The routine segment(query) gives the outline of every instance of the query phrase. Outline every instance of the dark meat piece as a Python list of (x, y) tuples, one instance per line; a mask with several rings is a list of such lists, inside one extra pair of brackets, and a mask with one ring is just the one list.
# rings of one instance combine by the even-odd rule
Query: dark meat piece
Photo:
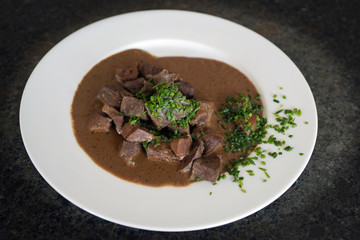
[(122, 87), (121, 84), (116, 83), (114, 84), (110, 84), (105, 86), (101, 89), (100, 90), (97, 96), (97, 98), (101, 100), (104, 104), (107, 104), (112, 107), (120, 107), (122, 98), (125, 96), (133, 96), (133, 95)]
[(143, 78), (141, 77), (136, 79), (127, 81), (123, 83), (124, 88), (125, 88), (130, 91), (130, 92), (134, 94), (140, 91), (144, 86), (147, 81)]
[(100, 114), (95, 114), (90, 120), (88, 124), (88, 129), (92, 132), (109, 132), (111, 125), (112, 121), (111, 118), (109, 118)]
[(120, 68), (116, 69), (116, 71), (115, 75), (117, 79), (120, 83), (125, 83), (125, 82), (130, 80), (135, 79), (138, 77), (138, 67), (136, 62), (135, 64), (133, 64), (126, 69), (122, 69)]
[(148, 118), (147, 113), (146, 115), (145, 109), (144, 102), (134, 97), (125, 97), (122, 99), (120, 111), (126, 116), (135, 116), (139, 117), (144, 120), (147, 120)]
[(200, 158), (202, 155), (204, 148), (204, 143), (200, 140), (195, 142), (194, 142), (191, 150), (189, 154), (182, 160), (179, 170), (184, 173), (187, 172), (189, 172), (192, 166), (194, 160)]
[(179, 82), (178, 85), (177, 85), (180, 92), (189, 99), (194, 97), (194, 89), (191, 85), (190, 83), (186, 82)]
[(193, 125), (205, 124), (209, 125), (212, 115), (215, 109), (215, 105), (214, 102), (208, 101), (199, 101), (200, 107), (200, 109), (196, 112), (194, 120), (190, 121), (190, 124)]
[(153, 114), (148, 107), (145, 107), (147, 112), (155, 126), (159, 128), (160, 129), (165, 127), (172, 123), (171, 122), (171, 121), (166, 120), (166, 116), (164, 112), (161, 111), (158, 116), (153, 115)]
[(209, 127), (205, 125), (198, 125), (193, 131), (193, 136), (203, 141), (205, 145), (204, 154), (207, 154), (215, 149), (221, 142), (222, 144), (222, 138), (220, 135), (216, 134), (214, 130)]
[(184, 158), (190, 151), (192, 143), (192, 139), (190, 135), (186, 135), (188, 136), (177, 138), (175, 139), (170, 142), (170, 146), (173, 151), (177, 157), (179, 157), (180, 160)]
[(173, 162), (177, 162), (181, 160), (174, 154), (174, 153), (170, 147), (170, 144), (168, 143), (160, 143), (159, 145), (155, 147), (153, 144), (149, 144), (147, 150), (147, 155), (148, 159), (158, 161)]
[(220, 173), (221, 160), (220, 157), (215, 155), (205, 157), (195, 160), (193, 163), (191, 177), (192, 179), (197, 180), (195, 179), (202, 180), (210, 181), (212, 182), (216, 182), (218, 177)]
[(153, 79), (156, 84), (162, 82), (166, 82), (170, 83), (176, 81), (180, 81), (179, 74), (175, 73), (169, 73), (168, 70), (164, 69), (162, 71), (154, 75), (149, 74), (145, 77), (148, 79)]
[(112, 86), (105, 86), (102, 88), (100, 90), (97, 96), (104, 104), (107, 104), (113, 107), (120, 107), (122, 97), (121, 97), (116, 85)]
[(244, 124), (245, 123), (241, 123), (240, 126), (247, 135), (249, 135), (251, 132), (256, 130), (256, 123), (257, 123), (256, 119), (256, 115), (251, 116), (248, 120), (248, 122)]
[(141, 147), (141, 143), (137, 142), (129, 142), (131, 141), (124, 140), (122, 143), (120, 148), (119, 149), (119, 155), (125, 162), (128, 166), (135, 166), (135, 162), (133, 161), (133, 157), (135, 157), (140, 151)]
[(104, 104), (102, 108), (102, 112), (106, 113), (112, 119), (115, 124), (116, 130), (119, 135), (120, 133), (120, 132), (124, 122), (124, 116), (120, 115), (120, 111), (119, 113), (115, 108), (108, 106), (110, 105)]
[(163, 69), (159, 68), (158, 68), (150, 64), (146, 63), (146, 64), (139, 65), (139, 67), (138, 68), (141, 76), (146, 77), (148, 75), (154, 75), (158, 73)]
[(131, 124), (128, 122), (126, 123), (125, 123), (121, 131), (121, 135), (127, 140), (133, 142), (145, 142), (143, 141), (149, 142), (153, 140), (155, 138), (153, 134), (147, 130), (142, 128), (137, 124)]
[(104, 104), (102, 108), (102, 112), (106, 113), (109, 117), (113, 117), (121, 115), (116, 109), (112, 107), (107, 104)]
[(174, 125), (173, 123), (167, 126), (170, 130), (171, 130), (175, 132), (176, 130), (183, 134), (190, 134), (190, 128), (188, 124), (187, 125), (185, 128), (180, 126), (177, 124)]
[(151, 95), (155, 93), (154, 84), (150, 83), (151, 82), (146, 81), (144, 85), (139, 91), (139, 92)]

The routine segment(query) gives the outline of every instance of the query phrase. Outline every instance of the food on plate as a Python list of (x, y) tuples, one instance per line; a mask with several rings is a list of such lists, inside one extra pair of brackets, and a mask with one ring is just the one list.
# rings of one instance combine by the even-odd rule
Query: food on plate
[[(210, 59), (179, 57), (155, 57), (142, 50), (133, 49), (118, 53), (100, 62), (89, 71), (80, 84), (75, 94), (72, 106), (72, 115), (74, 131), (78, 143), (96, 163), (108, 171), (125, 180), (152, 186), (162, 186), (166, 185), (183, 186), (199, 180), (215, 182), (221, 174), (227, 171), (232, 159), (248, 156), (264, 134), (263, 130), (266, 123), (262, 117), (262, 104), (256, 89), (246, 76), (236, 69), (225, 63)], [(249, 95), (238, 95), (242, 92)]]

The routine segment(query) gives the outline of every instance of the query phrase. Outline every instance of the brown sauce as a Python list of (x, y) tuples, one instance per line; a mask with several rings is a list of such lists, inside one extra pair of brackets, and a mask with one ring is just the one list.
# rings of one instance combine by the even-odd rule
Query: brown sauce
[[(79, 144), (92, 159), (96, 163), (104, 169), (125, 180), (141, 184), (152, 186), (162, 186), (166, 185), (181, 186), (185, 186), (193, 182), (189, 179), (189, 175), (181, 173), (177, 171), (178, 167), (177, 163), (167, 163), (148, 160), (144, 151), (135, 157), (136, 167), (127, 166), (124, 162), (118, 155), (118, 147), (122, 141), (123, 137), (116, 133), (115, 129), (111, 129), (110, 134), (96, 133), (90, 132), (87, 127), (90, 118), (95, 112), (100, 112), (103, 104), (95, 98), (99, 90), (105, 85), (116, 81), (114, 73), (117, 68), (126, 68), (130, 65), (136, 62), (140, 62), (149, 63), (159, 67), (168, 69), (170, 72), (179, 73), (181, 78), (185, 81), (191, 83), (195, 90), (195, 99), (214, 101), (216, 105), (216, 110), (220, 108), (226, 96), (234, 96), (240, 93), (246, 94), (249, 89), (252, 95), (258, 93), (256, 89), (246, 76), (236, 69), (224, 63), (214, 60), (198, 58), (176, 57), (155, 57), (145, 51), (133, 49), (118, 53), (102, 61), (92, 68), (85, 76), (79, 85), (74, 97), (71, 114), (72, 114), (74, 133)], [(220, 120), (218, 114), (214, 114), (211, 121), (211, 127), (218, 133), (222, 134), (225, 132), (217, 121)], [(225, 164), (231, 159), (237, 156), (234, 154), (226, 154), (221, 146), (217, 148), (216, 153), (222, 155), (222, 163)]]

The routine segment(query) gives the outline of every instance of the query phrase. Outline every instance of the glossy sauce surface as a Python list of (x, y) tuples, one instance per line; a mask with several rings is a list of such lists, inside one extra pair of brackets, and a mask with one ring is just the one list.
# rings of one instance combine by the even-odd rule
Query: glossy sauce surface
[[(127, 166), (124, 162), (118, 155), (118, 148), (124, 138), (117, 134), (114, 128), (111, 129), (110, 134), (98, 133), (92, 133), (87, 128), (90, 117), (95, 113), (100, 113), (103, 105), (96, 97), (98, 92), (104, 85), (115, 82), (115, 70), (118, 68), (126, 68), (136, 62), (150, 63), (157, 67), (168, 69), (170, 72), (179, 73), (181, 78), (185, 81), (191, 83), (195, 90), (195, 99), (214, 101), (218, 110), (224, 102), (226, 96), (234, 96), (240, 93), (255, 95), (257, 91), (253, 85), (246, 76), (236, 69), (224, 63), (214, 60), (198, 58), (176, 57), (164, 57), (158, 58), (144, 51), (140, 50), (132, 49), (114, 55), (102, 61), (92, 68), (85, 76), (79, 85), (74, 97), (72, 108), (72, 114), (74, 133), (79, 144), (84, 150), (100, 167), (125, 180), (141, 184), (152, 186), (162, 186), (166, 185), (181, 186), (185, 186), (193, 182), (189, 178), (189, 174), (184, 174), (177, 171), (179, 163), (167, 163), (148, 160), (145, 151), (143, 151), (135, 157), (135, 167)], [(225, 164), (231, 159), (240, 154), (226, 154), (223, 150), (222, 146), (219, 146), (214, 153), (222, 156), (222, 163)], [(210, 126), (221, 135), (225, 132), (217, 121), (221, 119), (216, 112), (212, 118)]]

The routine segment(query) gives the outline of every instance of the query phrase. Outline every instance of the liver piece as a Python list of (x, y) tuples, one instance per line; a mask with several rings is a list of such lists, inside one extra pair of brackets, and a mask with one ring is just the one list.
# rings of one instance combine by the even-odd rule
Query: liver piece
[(195, 180), (195, 179), (199, 178), (199, 180), (204, 180), (214, 182), (216, 182), (218, 177), (220, 173), (221, 160), (219, 156), (215, 155), (211, 155), (206, 157), (200, 158), (194, 161), (193, 164), (192, 169), (191, 178)]

